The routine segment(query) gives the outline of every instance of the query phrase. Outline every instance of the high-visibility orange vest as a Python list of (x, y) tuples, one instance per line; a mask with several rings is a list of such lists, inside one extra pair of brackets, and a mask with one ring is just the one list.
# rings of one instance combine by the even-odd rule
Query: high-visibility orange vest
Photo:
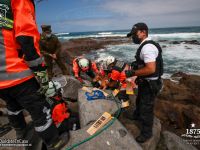
[[(5, 8), (3, 12), (3, 19), (0, 20), (1, 21), (3, 20), (4, 22), (0, 24), (0, 89), (2, 89), (14, 86), (23, 82), (33, 77), (33, 73), (25, 62), (23, 58), (19, 58), (19, 52), (21, 48), (19, 44), (17, 43), (16, 38), (16, 37), (21, 36), (29, 36), (33, 37), (34, 41), (34, 45), (39, 55), (40, 55), (39, 46), (39, 38), (40, 38), (35, 19), (35, 12), (34, 5), (32, 0), (1, 0), (0, 2), (1, 6), (4, 6)], [(7, 25), (7, 21), (5, 20), (9, 20), (9, 24)]]

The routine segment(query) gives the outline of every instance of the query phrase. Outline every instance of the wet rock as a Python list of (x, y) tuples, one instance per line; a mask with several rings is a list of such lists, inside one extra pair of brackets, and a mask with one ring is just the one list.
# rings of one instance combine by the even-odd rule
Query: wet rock
[(67, 54), (67, 55), (71, 57), (71, 61), (75, 56), (81, 56), (79, 55), (85, 54), (91, 51), (91, 50), (95, 50), (105, 48), (105, 46), (112, 44), (112, 45), (125, 43), (129, 43), (131, 41), (128, 38), (124, 37), (107, 37), (105, 38), (90, 38), (76, 39), (72, 39), (68, 41), (62, 43), (62, 48)]
[(182, 77), (187, 76), (187, 74), (182, 72), (176, 72), (178, 73), (174, 73), (171, 77)]
[(169, 150), (197, 150), (196, 148), (191, 145), (187, 144), (182, 140), (184, 139), (182, 139), (173, 133), (166, 131), (165, 131), (161, 134), (163, 134), (164, 140), (166, 145)]
[(173, 77), (180, 77), (179, 83), (178, 84), (170, 81), (171, 80), (164, 80), (164, 87), (156, 102), (155, 108), (155, 112), (162, 122), (166, 125), (167, 121), (170, 124), (176, 124), (177, 128), (185, 129), (187, 127), (193, 122), (200, 126), (200, 114), (200, 96), (199, 92), (200, 82), (200, 76), (194, 75), (189, 75), (182, 73), (178, 73), (173, 75)]
[(184, 47), (187, 49), (193, 49), (187, 46)]
[(186, 85), (185, 86), (190, 88), (190, 91), (194, 91), (192, 92), (196, 91), (200, 92), (200, 76), (196, 75), (186, 75), (182, 76), (182, 77), (180, 81), (180, 84)]
[(174, 41), (170, 42), (170, 44), (180, 44), (182, 42), (178, 41)]
[(183, 42), (186, 44), (189, 44), (200, 45), (200, 42), (197, 40), (188, 40), (186, 41), (180, 41)]

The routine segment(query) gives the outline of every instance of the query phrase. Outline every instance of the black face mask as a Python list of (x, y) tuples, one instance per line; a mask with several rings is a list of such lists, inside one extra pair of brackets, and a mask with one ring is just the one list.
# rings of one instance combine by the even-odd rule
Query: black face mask
[(141, 43), (139, 37), (138, 39), (137, 35), (133, 35), (132, 38), (133, 43), (138, 44), (140, 44)]

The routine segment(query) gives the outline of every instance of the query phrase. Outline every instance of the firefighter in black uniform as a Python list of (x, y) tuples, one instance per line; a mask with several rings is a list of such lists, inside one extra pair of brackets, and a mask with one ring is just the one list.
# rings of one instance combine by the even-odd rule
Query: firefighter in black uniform
[(136, 100), (136, 109), (133, 114), (131, 119), (140, 121), (141, 123), (141, 131), (140, 135), (136, 138), (136, 141), (142, 143), (146, 141), (150, 138), (152, 137), (152, 131), (154, 115), (153, 111), (155, 98), (162, 86), (161, 75), (162, 77), (163, 71), (163, 67), (162, 50), (159, 44), (153, 41), (149, 38), (148, 37), (148, 28), (146, 24), (144, 23), (138, 23), (133, 26), (133, 27), (130, 33), (127, 34), (127, 37), (132, 37), (133, 43), (137, 44), (141, 44), (137, 50), (136, 55), (135, 57), (136, 59), (137, 60), (132, 63), (132, 69), (127, 71), (126, 72), (126, 76), (129, 77), (134, 76), (138, 76), (136, 80), (136, 81), (138, 85), (138, 94)]

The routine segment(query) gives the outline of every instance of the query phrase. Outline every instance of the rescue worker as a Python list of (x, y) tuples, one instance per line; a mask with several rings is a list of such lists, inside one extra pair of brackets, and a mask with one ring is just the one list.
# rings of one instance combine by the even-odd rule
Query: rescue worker
[(138, 86), (138, 93), (136, 101), (136, 109), (133, 114), (132, 119), (141, 121), (141, 131), (140, 135), (136, 138), (136, 141), (142, 143), (146, 141), (150, 138), (152, 137), (152, 130), (154, 115), (154, 110), (153, 112), (155, 98), (162, 86), (161, 75), (162, 77), (163, 71), (163, 67), (162, 50), (159, 44), (155, 42), (148, 37), (148, 28), (146, 24), (144, 23), (138, 23), (133, 26), (133, 27), (131, 31), (127, 36), (132, 38), (133, 43), (138, 44), (140, 44), (135, 56), (136, 60), (136, 61), (132, 63), (132, 67), (133, 69), (126, 71), (126, 77), (137, 76), (139, 77), (136, 79)]
[(0, 97), (6, 102), (8, 111), (8, 118), (11, 126), (15, 129), (17, 138), (22, 139), (25, 137), (27, 125), (23, 113), (23, 109), (26, 109), (30, 114), (32, 118), (34, 125), (34, 129), (42, 139), (47, 146), (47, 148), (52, 150), (59, 149), (68, 142), (69, 138), (69, 134), (67, 133), (59, 136), (58, 131), (56, 127), (53, 123), (50, 112), (50, 107), (46, 100), (44, 94), (48, 88), (48, 82), (47, 77), (46, 68), (42, 60), (40, 55), (39, 44), (39, 40), (40, 36), (37, 28), (36, 21), (34, 4), (34, 0), (1, 0), (0, 5), (5, 8), (5, 12), (1, 10), (0, 27)]
[(45, 61), (47, 65), (47, 70), (49, 79), (51, 80), (53, 76), (53, 70), (52, 72), (53, 66), (53, 59), (57, 64), (59, 68), (60, 66), (61, 72), (62, 70), (63, 75), (68, 75), (69, 73), (65, 65), (62, 61), (61, 56), (61, 44), (56, 36), (57, 35), (52, 34), (51, 26), (49, 25), (41, 25), (42, 31), (42, 33), (40, 39), (40, 49), (42, 54), (43, 54)]
[(136, 87), (134, 82), (135, 78), (133, 78), (128, 81), (127, 80), (125, 73), (126, 72), (124, 71), (129, 69), (129, 65), (126, 63), (122, 61), (118, 60), (114, 57), (112, 56), (108, 56), (104, 61), (103, 67), (104, 65), (104, 72), (106, 69), (109, 77), (108, 83), (107, 81), (107, 86), (112, 88), (119, 89), (119, 93), (115, 93), (117, 94), (116, 96), (118, 97), (122, 104), (122, 108), (125, 108), (129, 106), (129, 95), (127, 93), (127, 82), (130, 82), (131, 86), (132, 89)]
[[(92, 79), (94, 79), (96, 75), (96, 74), (100, 74), (96, 64), (97, 63), (93, 62), (90, 60), (81, 56), (76, 58), (73, 61), (73, 70), (75, 78), (81, 82), (82, 83), (83, 83), (83, 79), (80, 76), (80, 72), (84, 72), (85, 73)], [(99, 86), (98, 82), (94, 81), (93, 83), (92, 81), (93, 86), (97, 87)]]

